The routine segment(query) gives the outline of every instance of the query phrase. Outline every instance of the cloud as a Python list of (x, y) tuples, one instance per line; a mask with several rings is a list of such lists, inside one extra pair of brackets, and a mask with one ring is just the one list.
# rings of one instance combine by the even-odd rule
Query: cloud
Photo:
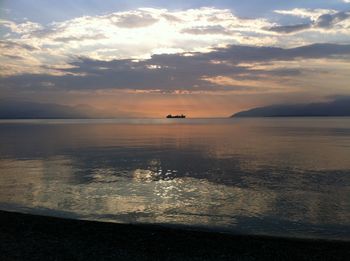
[(292, 33), (296, 33), (302, 31), (309, 30), (316, 31), (325, 30), (329, 30), (333, 33), (339, 32), (343, 32), (349, 34), (348, 30), (350, 23), (350, 12), (336, 12), (335, 10), (317, 9), (313, 10), (305, 9), (293, 9), (291, 10), (276, 10), (275, 12), (279, 14), (297, 16), (302, 18), (306, 18), (310, 19), (310, 22), (306, 23), (291, 25), (283, 25), (273, 26), (267, 29), (267, 30), (279, 33), (285, 33), (287, 34)]
[(288, 15), (295, 16), (303, 18), (308, 18), (313, 21), (317, 20), (318, 17), (325, 14), (333, 14), (337, 12), (336, 10), (328, 9), (311, 9), (297, 8), (293, 8), (295, 9), (287, 10), (276, 10), (273, 12), (284, 15)]
[(115, 15), (111, 17), (112, 22), (119, 27), (128, 28), (137, 28), (150, 26), (158, 21), (158, 19), (155, 19), (152, 15), (148, 14), (145, 14), (141, 12), (137, 12), (135, 13), (128, 13), (119, 15)]
[(66, 37), (60, 37), (54, 38), (54, 41), (61, 42), (69, 42), (74, 41), (78, 42), (86, 40), (92, 40), (105, 39), (106, 37), (105, 35), (101, 34), (96, 34), (92, 35), (86, 35), (79, 37), (74, 36)]
[(166, 13), (161, 14), (161, 17), (164, 18), (169, 21), (175, 23), (179, 23), (183, 22), (183, 20), (175, 15), (170, 14)]
[(217, 26), (201, 26), (189, 28), (183, 29), (182, 32), (185, 33), (197, 35), (214, 34), (218, 34), (229, 35), (231, 34), (227, 29), (220, 25), (215, 25)]
[(285, 84), (286, 79), (297, 76), (306, 72), (306, 70), (292, 68), (278, 67), (270, 69), (263, 66), (257, 67), (253, 64), (266, 64), (278, 61), (289, 61), (311, 59), (342, 59), (350, 54), (350, 45), (322, 44), (316, 44), (294, 48), (286, 49), (274, 47), (231, 46), (224, 48), (217, 48), (207, 53), (194, 52), (181, 54), (169, 54), (153, 55), (150, 59), (140, 60), (127, 59), (104, 61), (81, 57), (77, 60), (71, 62), (68, 68), (56, 69), (62, 73), (58, 75), (40, 74), (26, 74), (4, 77), (0, 81), (0, 88), (9, 88), (13, 91), (33, 90), (38, 91), (46, 89), (57, 90), (99, 90), (106, 89), (129, 90), (157, 90), (168, 93), (183, 90), (191, 92), (202, 91), (236, 91), (261, 89), (261, 85), (267, 84), (266, 91), (270, 89), (279, 88)]
[(35, 47), (24, 43), (20, 43), (12, 41), (6, 40), (0, 40), (0, 48), (3, 49), (9, 50), (10, 49), (18, 50), (19, 49), (24, 49), (30, 51), (38, 50), (39, 49)]
[(319, 17), (316, 21), (315, 26), (319, 28), (329, 28), (349, 18), (350, 18), (350, 13), (342, 12), (337, 12), (339, 13), (331, 14), (324, 14)]
[(268, 29), (271, 31), (272, 31), (280, 33), (292, 33), (302, 31), (311, 28), (311, 24), (296, 24), (298, 25), (282, 26), (275, 26)]
[[(0, 20), (0, 26), (6, 29), (6, 34), (0, 44), (1, 76), (25, 74), (55, 75), (68, 74), (67, 70), (60, 70), (72, 67), (77, 54), (85, 59), (108, 61), (128, 59), (133, 60), (142, 60), (151, 58), (154, 54), (181, 54), (198, 52), (207, 53), (216, 48), (232, 45), (236, 45), (293, 47), (318, 42), (346, 43), (350, 40), (348, 12), (322, 9), (305, 9), (277, 10), (276, 13), (307, 18), (310, 22), (304, 22), (293, 25), (280, 25), (265, 18), (243, 18), (236, 15), (231, 10), (206, 7), (193, 9), (171, 11), (166, 9), (148, 8), (91, 16), (83, 16), (59, 22), (43, 25), (29, 21), (19, 23), (7, 20)], [(290, 37), (290, 34), (305, 31), (310, 29), (314, 34), (305, 34), (298, 37)]]
[(23, 35), (29, 34), (38, 30), (44, 29), (43, 28), (43, 26), (37, 23), (32, 22), (28, 21), (22, 23), (18, 23), (18, 24), (12, 21), (0, 19), (0, 26), (6, 27), (7, 28), (11, 30), (12, 32)]
[[(257, 45), (274, 44), (276, 40), (272, 35), (263, 35), (264, 30), (260, 27), (272, 25), (265, 19), (243, 19), (236, 16), (228, 9), (205, 8), (171, 11), (165, 9), (145, 8), (121, 12), (117, 12), (96, 16), (83, 16), (68, 20), (43, 25), (28, 21), (22, 23), (6, 20), (0, 20), (0, 26), (9, 31), (3, 39), (0, 48), (0, 57), (2, 64), (6, 64), (6, 70), (1, 70), (0, 75), (32, 73), (57, 75), (59, 71), (51, 68), (60, 66), (66, 68), (78, 53), (82, 56), (97, 60), (134, 59), (143, 59), (150, 58), (153, 54), (195, 52), (207, 52), (216, 47), (235, 43)], [(8, 59), (15, 56), (19, 59)], [(24, 45), (28, 51), (22, 50)]]
[(326, 44), (314, 44), (312, 45), (302, 46), (300, 47), (287, 49), (274, 47), (262, 47), (240, 46), (232, 46), (228, 48), (219, 48), (214, 52), (206, 54), (206, 56), (216, 58), (227, 59), (238, 62), (248, 62), (282, 60), (286, 61), (301, 58), (307, 59), (314, 58), (327, 58), (331, 57), (335, 55), (343, 55), (350, 54), (350, 45)]

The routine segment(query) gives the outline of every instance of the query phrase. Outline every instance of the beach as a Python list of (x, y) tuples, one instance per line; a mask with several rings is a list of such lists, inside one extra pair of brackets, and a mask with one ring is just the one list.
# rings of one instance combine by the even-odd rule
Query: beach
[(342, 241), (335, 241), (283, 238), (260, 236), (236, 235), (212, 232), (195, 231), (190, 229), (173, 228), (157, 225), (136, 225), (77, 220), (0, 211), (0, 260), (7, 260), (319, 260), (345, 260), (350, 254), (350, 242)]

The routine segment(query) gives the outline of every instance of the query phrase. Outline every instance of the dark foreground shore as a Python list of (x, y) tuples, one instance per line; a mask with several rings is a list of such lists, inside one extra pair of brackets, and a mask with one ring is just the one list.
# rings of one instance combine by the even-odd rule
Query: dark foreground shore
[(198, 232), (168, 228), (150, 225), (130, 225), (84, 221), (38, 216), (0, 211), (0, 260), (132, 260), (243, 260), (348, 260), (350, 253), (350, 242), (345, 242), (287, 239), (257, 236), (243, 236), (206, 232)]

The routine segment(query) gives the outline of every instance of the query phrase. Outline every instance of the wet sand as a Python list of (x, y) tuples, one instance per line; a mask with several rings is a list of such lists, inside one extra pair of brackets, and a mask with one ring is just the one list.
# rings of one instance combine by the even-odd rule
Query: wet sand
[(350, 242), (337, 241), (278, 238), (262, 236), (248, 236), (196, 231), (163, 227), (158, 225), (133, 225), (97, 222), (66, 219), (0, 211), (0, 260), (146, 260), (313, 260), (317, 261), (328, 260), (348, 260), (350, 253)]

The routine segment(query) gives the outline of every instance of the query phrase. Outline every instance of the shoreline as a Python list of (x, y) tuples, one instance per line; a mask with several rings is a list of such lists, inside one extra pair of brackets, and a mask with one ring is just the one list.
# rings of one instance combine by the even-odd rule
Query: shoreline
[(93, 221), (78, 220), (2, 211), (0, 209), (0, 260), (139, 260), (346, 260), (350, 255), (350, 241), (337, 241), (331, 240), (284, 238), (265, 236), (241, 235), (235, 235), (223, 233), (200, 231), (167, 227), (161, 225), (123, 224)]

